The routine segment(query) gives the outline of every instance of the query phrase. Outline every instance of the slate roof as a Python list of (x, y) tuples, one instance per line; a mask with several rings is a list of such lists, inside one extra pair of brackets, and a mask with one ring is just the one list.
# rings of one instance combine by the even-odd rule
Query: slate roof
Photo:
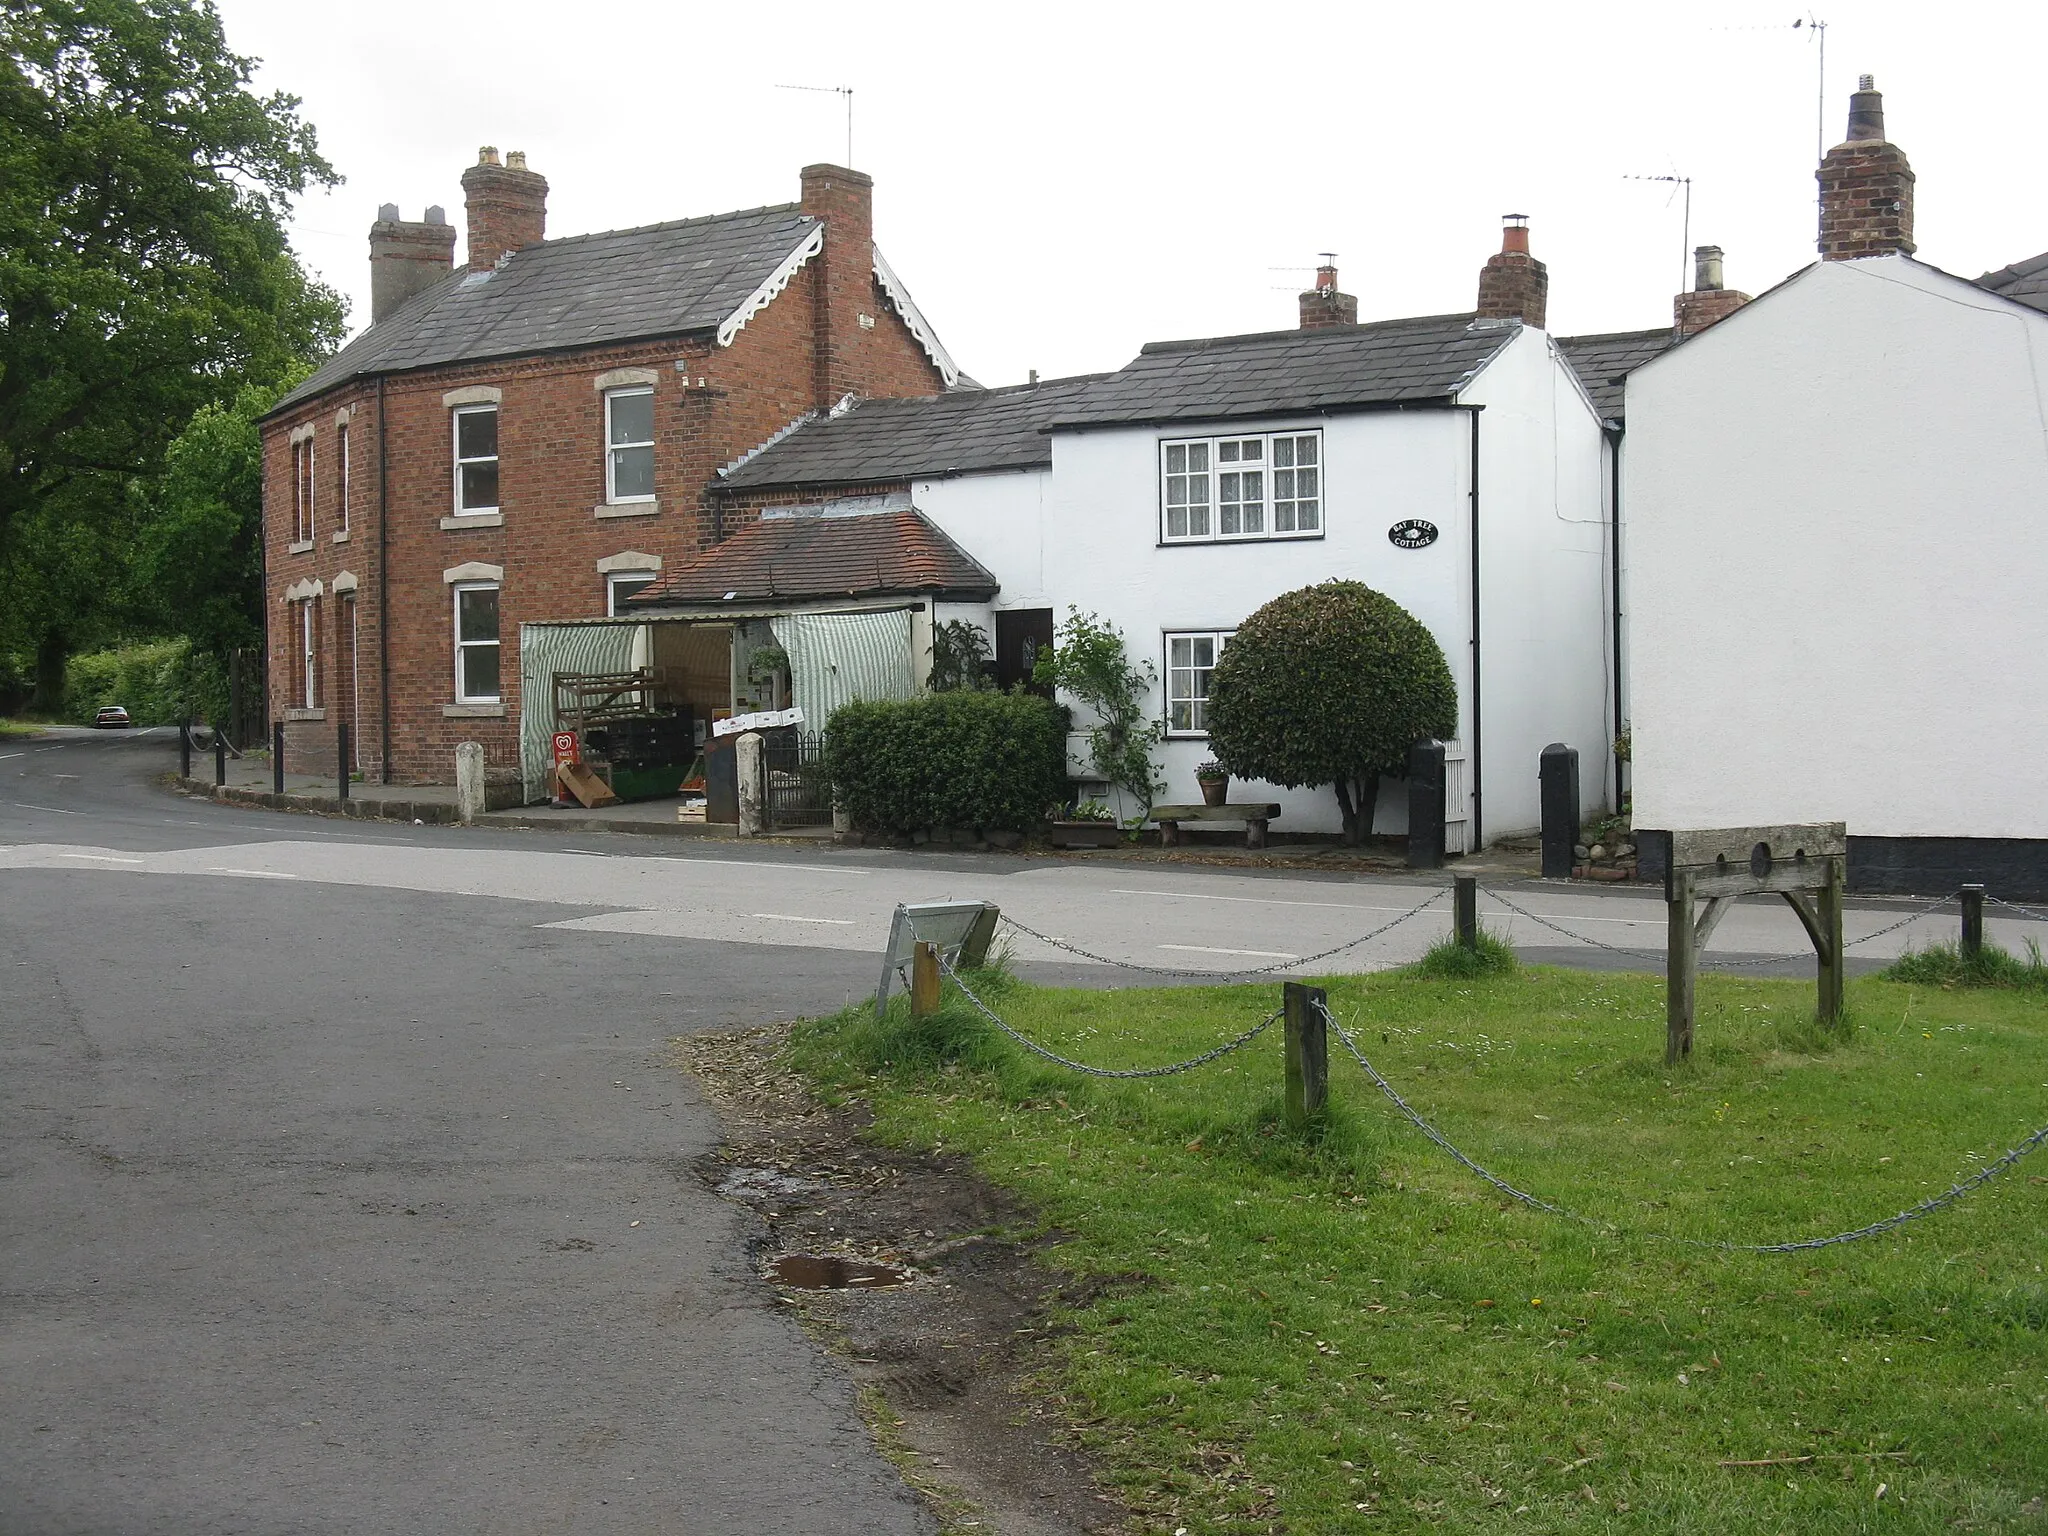
[(752, 489), (810, 484), (859, 485), (890, 483), (969, 472), (1044, 467), (1051, 463), (1051, 445), (1041, 428), (1104, 375), (1085, 375), (1024, 385), (919, 398), (865, 400), (840, 416), (810, 420), (723, 477), (723, 489)]
[(2044, 312), (2048, 312), (2048, 252), (1981, 276), (1975, 280), (1978, 286)]
[(1672, 326), (1651, 330), (1557, 338), (1559, 346), (1588, 393), (1602, 421), (1620, 423), (1624, 418), (1624, 388), (1627, 375), (1673, 345), (1677, 337)]
[(1447, 402), (1519, 330), (1519, 323), (1477, 323), (1469, 313), (1374, 322), (1360, 325), (1147, 344), (1128, 366), (1084, 389), (1046, 425), (1051, 428), (1235, 419), (1405, 403)]
[(627, 599), (629, 608), (759, 602), (763, 600), (802, 601), (898, 593), (928, 593), (983, 600), (1000, 590), (995, 577), (915, 509), (904, 509), (849, 515), (773, 512), (749, 523), (690, 562), (668, 569), (658, 581)]
[(353, 377), (460, 361), (550, 351), (634, 338), (712, 330), (743, 305), (810, 234), (818, 222), (793, 204), (552, 240), (520, 250), (498, 268), (479, 273), (460, 269), (360, 334), (279, 403), (278, 411)]

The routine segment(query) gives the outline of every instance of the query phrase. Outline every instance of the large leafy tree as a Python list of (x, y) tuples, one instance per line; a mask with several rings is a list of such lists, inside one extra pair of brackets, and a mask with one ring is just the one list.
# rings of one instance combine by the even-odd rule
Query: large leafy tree
[(210, 0), (0, 0), (0, 574), (18, 643), (34, 650), (46, 683), (68, 648), (111, 622), (134, 509), (133, 480), (159, 474), (167, 447), (203, 405), (230, 405), (246, 386), (273, 384), (341, 338), (342, 302), (298, 266), (285, 236), (290, 201), (310, 186), (337, 182), (291, 96), (250, 90), (253, 61), (231, 53)]
[(1339, 802), (1346, 839), (1356, 845), (1370, 833), (1380, 778), (1404, 774), (1409, 748), (1418, 741), (1452, 737), (1457, 729), (1456, 688), (1442, 650), (1425, 626), (1393, 599), (1356, 581), (1334, 580), (1280, 595), (1245, 619), (1219, 658), (1211, 679), (1207, 718), (1212, 752), (1232, 774), (1291, 787), (1332, 784)]

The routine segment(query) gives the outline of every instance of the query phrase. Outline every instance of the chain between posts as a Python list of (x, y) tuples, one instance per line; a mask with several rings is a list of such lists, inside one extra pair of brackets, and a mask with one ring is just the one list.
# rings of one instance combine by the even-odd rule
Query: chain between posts
[(1001, 921), (1033, 939), (1091, 961), (1119, 968), (1175, 977), (1196, 976), (1226, 980), (1234, 978), (1259, 977), (1312, 964), (1360, 946), (1402, 924), (1442, 899), (1445, 891), (1437, 890), (1410, 909), (1364, 934), (1319, 953), (1279, 961), (1271, 965), (1245, 969), (1219, 971), (1157, 966), (1099, 955), (1030, 927), (1004, 912)]
[(2004, 900), (1986, 892), (1984, 899), (2009, 910), (2018, 912), (2033, 920), (2048, 922), (2048, 914), (2020, 904)]
[[(1735, 1253), (1786, 1253), (1807, 1251), (1848, 1243), (1881, 1234), (1954, 1204), (2048, 1142), (2048, 1125), (2043, 1125), (1993, 1161), (1940, 1194), (1863, 1227), (1822, 1237), (1763, 1244), (1745, 1244), (1651, 1233), (1635, 1234), (1649, 1240)], [(1489, 1185), (1526, 1206), (1584, 1225), (1619, 1234), (1627, 1230), (1543, 1200), (1505, 1181), (1469, 1157), (1408, 1103), (1362, 1052), (1350, 1031), (1324, 1006), (1325, 1022), (1387, 1100), (1434, 1144)]]

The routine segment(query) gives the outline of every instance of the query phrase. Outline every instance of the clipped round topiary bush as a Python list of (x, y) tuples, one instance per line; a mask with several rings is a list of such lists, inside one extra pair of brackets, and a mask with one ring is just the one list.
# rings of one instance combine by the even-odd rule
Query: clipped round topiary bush
[(1212, 753), (1233, 775), (1290, 787), (1332, 784), (1341, 807), (1346, 841), (1359, 844), (1370, 833), (1380, 777), (1405, 774), (1409, 749), (1418, 741), (1453, 737), (1458, 729), (1456, 688), (1441, 647), (1419, 620), (1386, 595), (1355, 581), (1335, 580), (1281, 594), (1245, 619), (1219, 657), (1211, 680), (1207, 719)]

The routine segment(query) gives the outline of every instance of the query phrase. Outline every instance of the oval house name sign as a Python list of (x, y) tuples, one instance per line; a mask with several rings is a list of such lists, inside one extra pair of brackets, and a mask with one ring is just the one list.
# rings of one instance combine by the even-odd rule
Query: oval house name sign
[(1405, 520), (1392, 526), (1388, 532), (1389, 541), (1399, 548), (1412, 550), (1424, 548), (1434, 543), (1439, 536), (1439, 530), (1433, 523), (1423, 520)]

